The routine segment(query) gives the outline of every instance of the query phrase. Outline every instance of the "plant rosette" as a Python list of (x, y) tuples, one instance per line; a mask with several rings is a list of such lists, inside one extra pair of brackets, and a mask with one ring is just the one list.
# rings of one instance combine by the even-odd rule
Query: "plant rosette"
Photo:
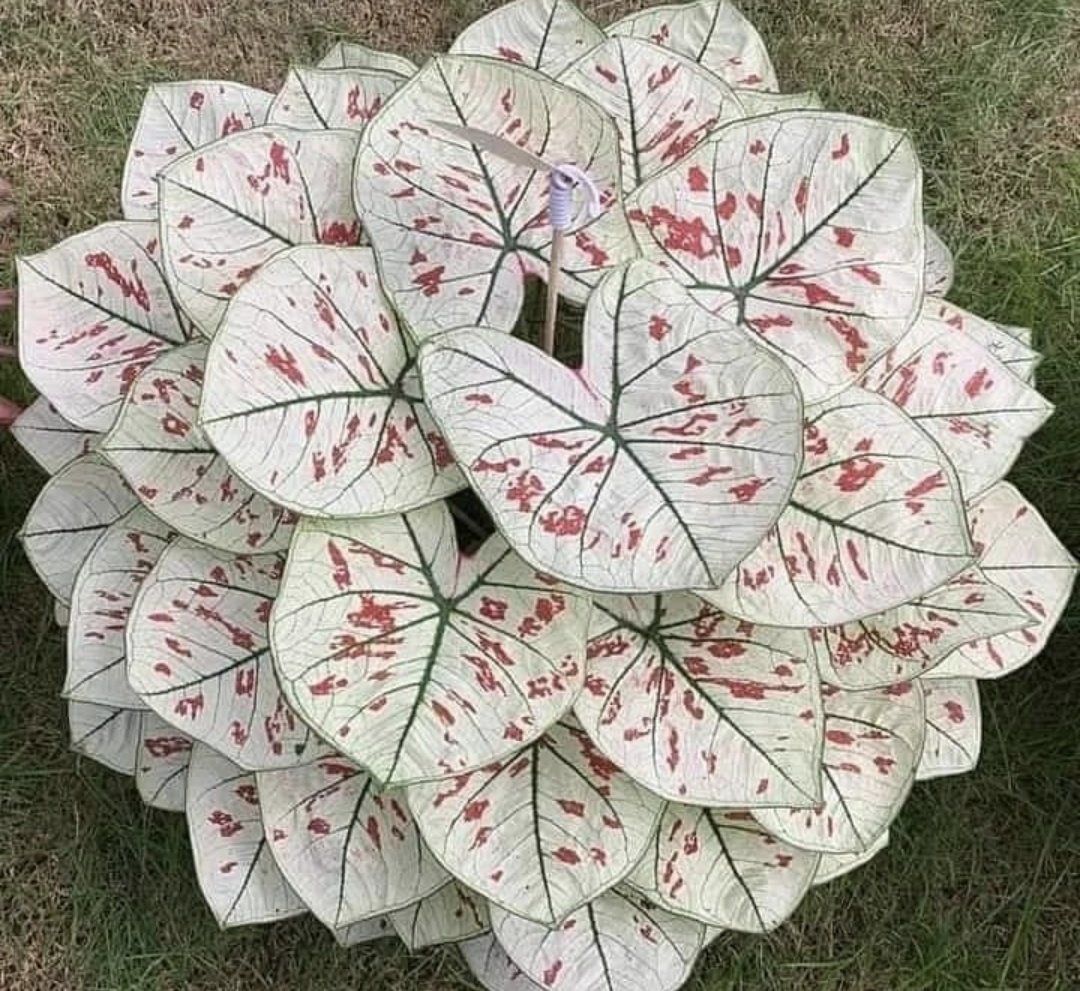
[[(358, 45), (338, 44), (318, 66), (291, 69), (277, 95), (219, 80), (158, 84), (147, 93), (122, 181), (122, 217), (19, 261), (19, 357), (41, 397), (15, 420), (13, 434), (50, 475), (23, 527), (23, 545), (67, 628), (67, 698), (75, 750), (133, 777), (149, 805), (186, 813), (199, 884), (217, 921), (230, 927), (311, 912), (345, 945), (396, 934), (412, 949), (455, 942), (485, 988), (593, 991), (675, 990), (717, 931), (770, 932), (794, 913), (808, 890), (878, 854), (915, 781), (972, 770), (980, 747), (979, 681), (1016, 671), (1042, 650), (1069, 596), (1077, 564), (1006, 476), (1025, 441), (1052, 413), (1032, 383), (1038, 359), (1027, 331), (993, 325), (947, 302), (953, 258), (923, 220), (921, 166), (903, 131), (824, 108), (813, 94), (781, 94), (760, 36), (726, 1), (655, 7), (600, 29), (567, 0), (517, 0), (480, 19), (424, 66)], [(555, 355), (536, 345), (534, 283), (546, 283), (560, 337)]]

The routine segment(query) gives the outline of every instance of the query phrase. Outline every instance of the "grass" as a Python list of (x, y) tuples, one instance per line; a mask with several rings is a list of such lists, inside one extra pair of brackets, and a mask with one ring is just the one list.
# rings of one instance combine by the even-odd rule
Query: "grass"
[[(743, 0), (769, 44), (786, 88), (818, 88), (829, 106), (876, 116), (911, 129), (927, 167), (927, 211), (959, 255), (955, 301), (994, 319), (1033, 327), (1046, 356), (1039, 382), (1060, 412), (1028, 448), (1013, 476), (1074, 551), (1080, 542), (1080, 228), (1080, 4), (1064, 0)], [(0, 620), (0, 988), (12, 991), (246, 991), (250, 989), (459, 991), (475, 987), (452, 952), (407, 953), (387, 946), (339, 952), (312, 921), (218, 933), (196, 890), (181, 818), (143, 810), (129, 782), (68, 753), (62, 703), (63, 639), (12, 535), (42, 478), (7, 438), (0, 438), (0, 582), (6, 594)], [(1042, 658), (1016, 676), (984, 687), (985, 747), (976, 774), (917, 786), (885, 852), (869, 867), (812, 894), (791, 924), (771, 937), (723, 937), (708, 953), (690, 986), (695, 991), (942, 991), (1068, 989), (1080, 986), (1080, 735), (1075, 714), (1080, 704), (1080, 611), (1074, 605)], [(484, 5), (468, 0), (279, 0), (271, 5), (257, 0), (8, 0), (0, 6), (0, 170), (18, 189), (21, 226), (0, 232), (0, 285), (11, 285), (11, 253), (34, 251), (115, 214), (126, 139), (147, 82), (196, 74), (229, 77), (273, 88), (288, 62), (310, 59), (342, 35), (417, 55), (444, 45)], [(12, 370), (0, 370), (0, 392), (29, 396), (25, 385)], [(601, 0), (588, 5), (601, 16), (614, 16), (632, 5)]]

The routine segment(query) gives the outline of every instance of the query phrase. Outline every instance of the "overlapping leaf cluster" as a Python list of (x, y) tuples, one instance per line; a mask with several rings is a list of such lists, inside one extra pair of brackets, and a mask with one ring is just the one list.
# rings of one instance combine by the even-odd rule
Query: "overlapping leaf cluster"
[[(124, 218), (20, 262), (20, 355), (42, 396), (13, 429), (51, 477), (28, 517), (23, 540), (68, 629), (67, 697), (75, 749), (133, 776), (148, 804), (187, 813), (200, 885), (222, 925), (264, 922), (310, 910), (346, 944), (396, 932), (411, 947), (457, 941), (485, 987), (584, 990), (677, 987), (716, 930), (769, 931), (791, 915), (810, 886), (848, 871), (877, 853), (915, 780), (971, 770), (979, 752), (978, 680), (1008, 674), (1039, 653), (1068, 599), (1075, 563), (1005, 476), (1024, 441), (1052, 411), (1032, 385), (1038, 358), (1027, 331), (993, 325), (946, 302), (952, 259), (922, 221), (920, 168), (908, 137), (881, 124), (822, 110), (813, 95), (781, 95), (759, 36), (727, 2), (652, 8), (601, 31), (566, 0), (519, 0), (479, 21), (425, 67), (355, 45), (338, 45), (317, 68), (294, 67), (277, 96), (225, 81), (156, 85), (147, 96), (123, 179)], [(547, 279), (552, 244), (545, 177), (462, 140), (446, 123), (502, 136), (550, 162), (583, 168), (599, 188), (601, 215), (580, 214), (567, 239), (560, 285), (565, 304), (584, 306), (581, 368), (570, 369), (518, 336), (528, 278)], [(457, 545), (467, 488), (486, 506), (494, 530), (468, 555)]]

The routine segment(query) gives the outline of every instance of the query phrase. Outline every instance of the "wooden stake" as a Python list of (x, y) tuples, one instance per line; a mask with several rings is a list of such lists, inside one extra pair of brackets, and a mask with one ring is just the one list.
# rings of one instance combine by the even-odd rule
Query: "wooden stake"
[(547, 354), (554, 356), (558, 308), (559, 289), (565, 233), (556, 229), (554, 234), (549, 265), (545, 319), (542, 338), (542, 347)]

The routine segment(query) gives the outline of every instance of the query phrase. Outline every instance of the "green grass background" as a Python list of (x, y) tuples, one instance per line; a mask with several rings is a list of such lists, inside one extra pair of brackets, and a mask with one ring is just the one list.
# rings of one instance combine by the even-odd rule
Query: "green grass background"
[[(817, 88), (831, 106), (910, 128), (927, 169), (927, 213), (959, 255), (954, 301), (996, 320), (1032, 327), (1046, 358), (1038, 379), (1059, 413), (1031, 443), (1012, 476), (1075, 553), (1080, 540), (1080, 3), (1067, 0), (743, 0), (770, 46), (785, 89)], [(5, 991), (242, 991), (271, 988), (293, 991), (455, 991), (475, 987), (452, 951), (409, 954), (389, 944), (341, 952), (311, 920), (225, 933), (218, 932), (196, 889), (182, 818), (143, 809), (130, 782), (68, 753), (62, 702), (63, 642), (44, 591), (31, 574), (13, 534), (43, 478), (7, 437), (0, 437), (0, 986)], [(976, 774), (917, 786), (893, 832), (893, 844), (872, 865), (812, 893), (791, 924), (770, 937), (724, 936), (709, 950), (689, 987), (695, 991), (1074, 989), (1080, 985), (1080, 613), (1074, 603), (1045, 653), (1022, 673), (984, 687), (985, 751)], [(126, 141), (147, 82), (196, 75), (233, 78), (274, 88), (288, 62), (310, 60), (339, 36), (419, 55), (444, 46), (456, 30), (489, 4), (458, 0), (44, 0), (0, 0), (0, 173), (17, 186), (19, 226), (0, 230), (0, 286), (13, 283), (12, 253), (38, 251), (64, 236), (118, 215), (117, 194)], [(31, 396), (17, 370), (0, 368), (0, 393)], [(602, 19), (649, 4), (598, 1), (584, 5)], [(10, 315), (0, 316), (0, 342), (13, 339)]]

